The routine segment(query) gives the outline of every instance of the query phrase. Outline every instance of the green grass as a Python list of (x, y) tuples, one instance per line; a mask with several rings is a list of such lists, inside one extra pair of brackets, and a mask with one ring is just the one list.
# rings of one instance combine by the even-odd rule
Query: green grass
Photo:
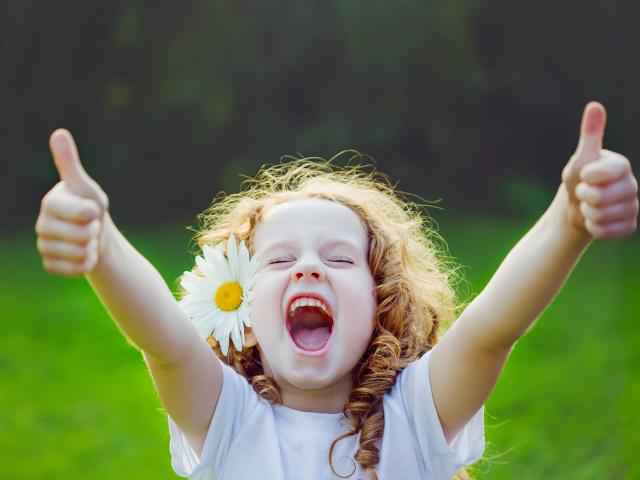
[[(0, 410), (1, 479), (108, 479), (117, 478), (177, 479), (170, 467), (166, 419), (140, 354), (126, 342), (84, 279), (68, 279), (52, 276), (42, 270), (33, 235), (28, 232), (0, 239), (0, 264), (5, 272), (0, 281)], [(640, 478), (640, 420), (637, 414), (640, 395), (640, 245), (638, 235), (623, 241), (593, 244), (553, 304), (549, 307), (535, 327), (518, 343), (486, 407), (487, 458), (475, 467), (477, 478), (502, 479), (592, 479)], [(456, 260), (465, 266), (469, 295), (480, 291), (507, 252), (528, 227), (487, 219), (444, 224), (441, 229)], [(158, 268), (172, 287), (177, 276), (192, 264), (186, 247), (191, 233), (178, 227), (126, 233), (134, 245)]]
[[(502, 479), (577, 479), (605, 479), (640, 478), (640, 420), (636, 414), (640, 398), (640, 250), (637, 235), (631, 238), (615, 242), (595, 242), (586, 252), (561, 291), (536, 324), (517, 344), (486, 406), (487, 459), (475, 467), (479, 478)], [(475, 293), (480, 291), (511, 247), (526, 231), (529, 226), (477, 221), (442, 228), (452, 253), (460, 263), (468, 266), (466, 273)]]

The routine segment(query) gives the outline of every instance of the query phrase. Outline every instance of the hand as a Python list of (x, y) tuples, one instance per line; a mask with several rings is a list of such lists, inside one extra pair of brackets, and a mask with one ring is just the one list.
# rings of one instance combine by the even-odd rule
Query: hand
[(623, 237), (636, 231), (639, 206), (638, 199), (638, 183), (633, 174), (629, 160), (622, 155), (602, 148), (606, 118), (606, 112), (603, 106), (596, 102), (590, 102), (585, 108), (583, 115), (579, 142), (575, 152), (562, 172), (562, 180), (568, 196), (569, 203), (567, 218), (572, 226), (598, 239), (611, 239)]
[(35, 227), (37, 238), (37, 247), (43, 259), (43, 266), (48, 272), (65, 276), (79, 276), (90, 272), (96, 265), (104, 247), (103, 230), (104, 220), (108, 207), (108, 197), (97, 183), (91, 179), (82, 167), (74, 140), (68, 130), (58, 129), (51, 136), (49, 142), (54, 162), (61, 179), (42, 199), (40, 212)]

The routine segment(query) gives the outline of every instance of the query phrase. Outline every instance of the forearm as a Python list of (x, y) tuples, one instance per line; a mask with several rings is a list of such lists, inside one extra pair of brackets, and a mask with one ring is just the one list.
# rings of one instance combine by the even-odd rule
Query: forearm
[(126, 239), (117, 228), (107, 213), (104, 226), (105, 244), (104, 250), (96, 266), (86, 277), (103, 304), (122, 331), (135, 345), (162, 363), (171, 364), (182, 358), (197, 337), (197, 332), (192, 323), (177, 304), (170, 290), (159, 273)]
[(468, 325), (474, 332), (474, 336), (486, 347), (490, 349), (510, 348), (527, 330), (552, 300), (565, 282), (576, 263), (591, 241), (591, 236), (577, 230), (569, 224), (563, 216), (566, 193), (561, 188), (548, 209), (533, 227), (512, 249), (482, 292), (467, 308), (460, 319), (466, 318)]

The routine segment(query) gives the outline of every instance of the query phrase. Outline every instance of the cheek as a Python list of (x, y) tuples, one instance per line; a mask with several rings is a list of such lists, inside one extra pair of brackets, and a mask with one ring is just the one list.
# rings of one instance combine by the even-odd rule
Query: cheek
[(273, 317), (280, 318), (282, 314), (282, 309), (281, 305), (282, 299), (286, 285), (286, 276), (280, 275), (274, 275), (270, 272), (263, 272), (258, 277), (253, 287), (253, 297), (251, 305), (251, 319), (255, 331), (262, 330), (262, 327), (272, 322)]
[(374, 283), (370, 276), (364, 275), (356, 281), (345, 284), (342, 289), (342, 301), (344, 316), (352, 320), (347, 323), (349, 327), (353, 326), (350, 330), (357, 330), (364, 333), (371, 333), (374, 326), (374, 318), (377, 305), (374, 289)]

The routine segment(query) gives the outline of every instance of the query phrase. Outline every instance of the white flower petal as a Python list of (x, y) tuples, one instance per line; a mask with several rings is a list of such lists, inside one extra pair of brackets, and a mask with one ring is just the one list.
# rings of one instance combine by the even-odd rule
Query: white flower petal
[(203, 256), (196, 257), (196, 263), (202, 271), (205, 276), (211, 276), (213, 272), (212, 271), (210, 266), (221, 261), (225, 259), (221, 259), (218, 253), (215, 248), (205, 245), (202, 250)]
[(185, 311), (189, 316), (194, 318), (198, 318), (206, 314), (211, 311), (215, 311), (219, 309), (212, 302), (208, 301), (193, 301), (189, 303), (184, 302), (180, 302), (183, 311)]
[(247, 275), (247, 267), (249, 263), (249, 254), (244, 241), (241, 241), (238, 250), (238, 258), (239, 278), (244, 279)]
[(235, 347), (237, 351), (242, 351), (243, 346), (244, 342), (244, 329), (238, 327), (237, 323), (234, 327), (233, 331), (231, 333), (231, 337)]
[(231, 277), (233, 281), (237, 281), (239, 278), (238, 258), (238, 254), (236, 240), (234, 235), (230, 235), (227, 242), (227, 257), (229, 270)]
[(247, 302), (248, 304), (253, 298), (253, 293), (250, 288), (247, 284), (247, 282), (242, 282), (241, 287), (243, 292), (242, 297), (243, 302)]
[(251, 325), (250, 312), (250, 308), (247, 303), (243, 302), (236, 312), (238, 312), (239, 322), (237, 323), (244, 323), (245, 326), (250, 327)]
[(180, 279), (180, 283), (183, 288), (188, 291), (191, 292), (198, 288), (203, 279), (203, 278), (198, 276), (192, 272), (185, 271)]
[(212, 268), (212, 277), (219, 281), (221, 283), (225, 283), (233, 281), (228, 265), (226, 261), (222, 262), (217, 262), (211, 266)]
[(211, 249), (206, 260), (207, 261), (200, 259), (197, 263), (200, 269), (206, 272), (204, 277), (216, 279), (218, 282), (224, 283), (230, 281), (230, 275), (226, 260), (222, 254), (216, 249)]
[(219, 343), (222, 354), (226, 356), (228, 354), (229, 346), (229, 336), (227, 335), (228, 336), (223, 336), (219, 339), (216, 337)]
[(248, 289), (252, 288), (257, 278), (257, 274), (259, 266), (259, 261), (254, 257), (250, 262), (247, 268), (247, 272), (244, 277)]
[(239, 244), (239, 258), (241, 262), (245, 263), (245, 264), (249, 262), (250, 258), (249, 257), (249, 253), (246, 244), (244, 240), (241, 240)]
[(219, 320), (218, 312), (212, 311), (203, 316), (194, 320), (194, 323), (201, 337), (205, 339), (209, 337), (215, 329), (217, 324)]

